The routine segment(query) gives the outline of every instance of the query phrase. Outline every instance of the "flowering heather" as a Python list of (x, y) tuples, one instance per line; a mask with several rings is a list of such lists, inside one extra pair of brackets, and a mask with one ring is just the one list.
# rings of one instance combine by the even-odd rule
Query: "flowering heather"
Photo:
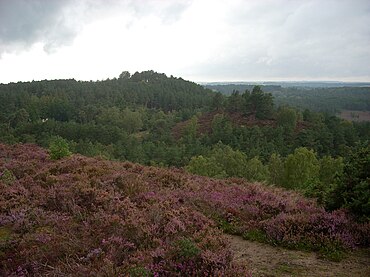
[(0, 172), (10, 172), (14, 177), (11, 182), (0, 179), (0, 276), (42, 276), (51, 275), (100, 276), (248, 276), (249, 270), (232, 264), (232, 254), (228, 242), (223, 235), (223, 231), (244, 235), (257, 230), (266, 238), (266, 242), (276, 243), (291, 247), (303, 245), (310, 249), (317, 250), (324, 246), (346, 248), (368, 245), (370, 225), (356, 223), (343, 211), (328, 213), (314, 202), (294, 193), (257, 184), (251, 184), (239, 179), (218, 180), (191, 175), (180, 170), (148, 167), (126, 162), (122, 163), (84, 157), (76, 155), (56, 161), (51, 160), (45, 150), (30, 144), (8, 146), (0, 144)]

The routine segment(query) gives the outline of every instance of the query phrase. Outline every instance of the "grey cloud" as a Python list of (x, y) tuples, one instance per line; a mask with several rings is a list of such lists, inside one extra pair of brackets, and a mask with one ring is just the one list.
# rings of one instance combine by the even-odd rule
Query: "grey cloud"
[(164, 23), (171, 24), (177, 21), (188, 7), (190, 7), (192, 1), (184, 1), (180, 2), (172, 2), (171, 4), (161, 11), (160, 16), (163, 20)]
[(70, 44), (82, 28), (84, 24), (106, 16), (132, 14), (139, 20), (143, 17), (150, 15), (154, 15), (160, 18), (166, 24), (170, 24), (176, 22), (192, 1), (188, 0), (182, 1), (159, 1), (151, 0), (143, 1), (125, 0), (121, 1), (113, 0), (83, 0), (79, 1), (69, 0), (0, 0), (0, 55), (5, 52), (12, 52), (26, 49), (36, 42), (43, 42), (45, 52), (51, 52), (61, 46)]
[(308, 0), (306, 1), (262, 1), (246, 8), (241, 5), (231, 9), (228, 20), (239, 35), (240, 41), (235, 42), (239, 48), (238, 52), (230, 54), (223, 60), (211, 59), (197, 70), (202, 75), (208, 71), (214, 75), (230, 79), (275, 78), (324, 78), (365, 77), (370, 78), (370, 2), (359, 0), (322, 1)]
[(170, 24), (174, 23), (179, 20), (181, 16), (188, 7), (190, 7), (194, 0), (180, 0), (164, 1), (152, 0), (140, 1), (130, 0), (127, 6), (133, 10), (136, 17), (139, 18), (150, 15), (154, 15), (159, 17), (164, 24)]
[[(165, 72), (171, 74), (187, 75), (188, 71), (205, 78), (236, 79), (271, 78), (317, 78), (370, 77), (370, 0), (307, 0), (303, 1), (287, 0), (242, 0), (214, 1), (225, 9), (219, 11), (213, 10), (212, 1), (205, 2), (209, 7), (201, 5), (205, 23), (212, 18), (221, 32), (208, 32), (219, 34), (212, 38), (207, 35), (207, 29), (197, 25), (206, 34), (196, 42), (203, 45), (217, 44), (217, 51), (212, 52), (206, 60), (195, 61), (181, 72)], [(189, 13), (201, 0), (86, 0), (0, 0), (0, 55), (7, 51), (23, 50), (37, 42), (43, 42), (45, 51), (51, 52), (61, 46), (70, 44), (86, 23), (108, 17), (127, 17), (127, 24), (121, 28), (129, 28), (147, 16), (154, 16), (165, 25), (172, 24), (176, 27), (176, 22), (190, 22)], [(183, 35), (188, 35), (191, 41), (191, 31)], [(164, 40), (155, 43), (166, 43)]]
[(42, 41), (45, 43), (45, 49), (50, 50), (60, 44), (67, 44), (73, 39), (76, 34), (75, 26), (71, 26), (65, 13), (64, 7), (72, 2), (68, 0), (8, 0), (0, 0), (0, 54), (6, 51), (14, 51), (29, 47), (35, 42)]

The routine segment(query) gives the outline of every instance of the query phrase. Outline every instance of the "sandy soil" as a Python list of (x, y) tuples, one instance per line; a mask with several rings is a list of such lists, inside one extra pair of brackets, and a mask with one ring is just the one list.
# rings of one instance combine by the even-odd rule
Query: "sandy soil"
[(340, 262), (332, 262), (318, 258), (317, 253), (299, 251), (293, 250), (289, 250), (260, 243), (243, 240), (242, 237), (227, 235), (230, 241), (232, 249), (234, 253), (234, 262), (246, 265), (252, 269), (253, 277), (262, 276), (333, 276), (338, 277), (342, 276), (361, 277), (370, 277), (370, 253), (369, 249), (356, 251), (349, 254)]

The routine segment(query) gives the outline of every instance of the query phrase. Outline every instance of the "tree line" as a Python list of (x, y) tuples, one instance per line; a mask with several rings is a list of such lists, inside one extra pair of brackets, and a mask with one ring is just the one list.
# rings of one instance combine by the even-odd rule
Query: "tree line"
[[(369, 147), (370, 123), (352, 123), (338, 118), (332, 114), (316, 112), (291, 105), (276, 105), (276, 97), (257, 86), (247, 89), (242, 93), (235, 91), (228, 96), (210, 90), (191, 82), (151, 71), (131, 74), (125, 70), (118, 78), (95, 82), (84, 82), (72, 80), (62, 80), (15, 83), (0, 86), (0, 141), (8, 143), (35, 143), (45, 147), (51, 146), (58, 158), (61, 153), (75, 152), (88, 156), (100, 156), (114, 160), (126, 160), (151, 165), (183, 167), (190, 172), (215, 177), (241, 177), (253, 181), (260, 181), (302, 191), (307, 194), (317, 198), (329, 207), (336, 207), (347, 200), (339, 200), (333, 204), (328, 199), (340, 182), (344, 183), (350, 166), (364, 152), (364, 160), (368, 159), (367, 152)], [(359, 191), (345, 197), (360, 198), (368, 189), (365, 173), (356, 182), (361, 184)], [(362, 206), (366, 200), (360, 200), (362, 215), (367, 208)], [(174, 131), (180, 125), (180, 136), (174, 136)], [(59, 152), (58, 148), (67, 146), (69, 151)], [(211, 122), (206, 126), (203, 119), (209, 117)]]

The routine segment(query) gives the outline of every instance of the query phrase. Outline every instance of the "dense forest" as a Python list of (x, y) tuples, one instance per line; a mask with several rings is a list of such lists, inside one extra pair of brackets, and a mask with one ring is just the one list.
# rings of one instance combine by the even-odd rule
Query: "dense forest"
[(150, 71), (131, 73), (125, 71), (117, 78), (94, 82), (66, 80), (23, 82), (0, 85), (0, 274), (27, 275), (71, 273), (114, 276), (199, 275), (248, 276), (251, 271), (234, 263), (229, 247), (222, 234), (237, 235), (249, 240), (296, 249), (316, 251), (325, 259), (340, 260), (345, 252), (355, 248), (369, 246), (370, 192), (370, 122), (348, 122), (329, 112), (317, 112), (321, 106), (329, 106), (334, 110), (345, 108), (369, 109), (369, 90), (357, 88), (313, 89), (304, 97), (293, 89), (280, 91), (278, 96), (267, 87), (254, 86), (224, 94), (185, 80)]
[[(320, 113), (286, 104), (301, 104), (290, 92), (282, 91), (280, 98), (263, 91), (260, 86), (251, 87), (240, 94), (236, 89), (228, 96), (212, 91), (194, 83), (151, 71), (132, 74), (124, 70), (117, 79), (94, 82), (84, 82), (72, 80), (62, 80), (12, 83), (0, 86), (0, 141), (7, 143), (35, 143), (45, 147), (65, 147), (69, 152), (92, 156), (100, 156), (113, 160), (130, 161), (150, 165), (183, 167), (190, 172), (217, 178), (232, 177), (241, 177), (251, 181), (261, 181), (291, 189), (298, 189), (324, 203), (327, 207), (334, 208), (346, 205), (352, 208), (359, 216), (368, 218), (370, 205), (366, 200), (369, 195), (369, 187), (367, 178), (370, 129), (370, 123), (354, 123), (340, 119), (330, 113)], [(370, 102), (364, 101), (370, 94), (367, 90), (351, 88), (325, 89), (324, 96), (319, 92), (307, 91), (308, 99), (300, 99), (308, 105), (315, 104), (307, 100), (317, 98), (321, 105), (331, 106), (329, 95), (337, 94), (335, 98), (355, 107), (360, 101), (365, 109)], [(355, 194), (362, 195), (360, 202), (353, 200), (352, 194), (336, 199), (332, 197), (338, 189), (344, 189), (348, 170), (355, 170), (363, 182)], [(356, 169), (350, 168), (353, 159), (359, 155), (366, 160)], [(282, 98), (289, 99), (282, 104)]]
[[(318, 112), (325, 112), (331, 114), (336, 114), (343, 110), (370, 111), (370, 88), (368, 83), (366, 87), (341, 86), (343, 87), (330, 87), (329, 84), (313, 84), (309, 83), (305, 84), (295, 84), (293, 83), (288, 86), (266, 84), (261, 86), (264, 91), (273, 94), (275, 105), (280, 106), (288, 105)], [(246, 84), (206, 84), (205, 87), (212, 90), (220, 92), (226, 95), (231, 95), (234, 91), (243, 92), (246, 90), (251, 90), (254, 85)]]

